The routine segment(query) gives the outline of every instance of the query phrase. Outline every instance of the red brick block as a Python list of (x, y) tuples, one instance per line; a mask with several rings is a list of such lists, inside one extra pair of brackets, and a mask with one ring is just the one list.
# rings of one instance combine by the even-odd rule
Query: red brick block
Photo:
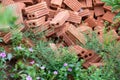
[(66, 10), (64, 11), (59, 12), (56, 16), (55, 14), (55, 16), (50, 23), (52, 26), (57, 27), (62, 26), (65, 22), (66, 21), (68, 20), (69, 16), (70, 16), (68, 11)]
[(79, 11), (82, 7), (82, 5), (79, 1), (75, 0), (64, 0), (63, 2), (74, 11)]
[(28, 13), (27, 16), (28, 19), (35, 19), (49, 14), (49, 10), (46, 8), (47, 9), (42, 9), (38, 11), (32, 13)]
[(98, 6), (94, 7), (95, 16), (97, 16), (95, 17), (101, 16), (105, 13), (103, 7), (101, 6)]
[(50, 21), (46, 21), (44, 24), (32, 30), (34, 34), (36, 34), (44, 31), (48, 29), (49, 27)]
[(93, 7), (93, 3), (92, 0), (86, 0), (86, 4), (88, 8), (92, 8)]
[(95, 19), (91, 17), (89, 17), (84, 21), (89, 24), (87, 25), (91, 27), (96, 27), (97, 25), (97, 23)]
[(42, 17), (37, 19), (32, 20), (28, 20), (27, 19), (26, 24), (29, 28), (33, 27), (37, 27), (45, 23), (45, 16)]
[(103, 4), (105, 3), (100, 0), (94, 0), (94, 6), (100, 6), (105, 5)]
[(107, 11), (109, 12), (107, 12), (103, 15), (102, 19), (107, 21), (111, 23), (113, 22), (113, 17), (114, 19), (115, 15), (114, 13)]
[(86, 10), (81, 10), (83, 11), (79, 12), (79, 16), (83, 17), (88, 16), (90, 15), (90, 11), (88, 9), (84, 9)]
[(82, 5), (82, 9), (85, 8), (87, 8), (86, 1), (84, 0), (79, 0), (79, 1)]
[(55, 8), (60, 7), (61, 7), (62, 3), (63, 0), (51, 0), (51, 6)]
[(80, 24), (81, 22), (81, 15), (80, 17), (78, 12), (69, 11), (70, 16), (67, 21)]
[(39, 3), (35, 5), (29, 6), (25, 8), (24, 7), (24, 11), (26, 14), (36, 12), (34, 11), (38, 11), (45, 8), (45, 9), (48, 8), (46, 2), (42, 2), (40, 3)]

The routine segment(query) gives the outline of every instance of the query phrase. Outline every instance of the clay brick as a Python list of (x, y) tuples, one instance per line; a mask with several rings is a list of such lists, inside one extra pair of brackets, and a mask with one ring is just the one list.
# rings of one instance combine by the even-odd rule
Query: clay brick
[(22, 41), (26, 46), (30, 47), (34, 47), (35, 45), (32, 40), (28, 39), (30, 38), (25, 38), (25, 36), (22, 40)]
[(16, 22), (16, 24), (20, 24), (23, 23), (23, 22), (22, 9), (25, 8), (25, 4), (23, 3), (18, 2), (16, 3), (11, 4), (5, 7), (9, 8), (13, 8), (12, 9), (14, 13), (13, 14), (18, 18)]
[(105, 5), (103, 6), (104, 10), (109, 11), (113, 10), (112, 9), (112, 7), (111, 6), (107, 6)]
[(103, 7), (101, 6), (98, 6), (94, 7), (95, 16), (97, 17), (103, 15), (105, 13)]
[(65, 34), (67, 33), (63, 33), (63, 35), (62, 33), (63, 39), (67, 45), (68, 46), (74, 45), (74, 42)]
[(27, 13), (32, 13), (36, 11), (38, 11), (45, 8), (46, 10), (47, 6), (46, 2), (42, 2), (40, 3), (39, 3), (35, 5), (29, 6), (25, 8), (24, 7), (24, 11), (27, 15)]
[(16, 2), (21, 2), (27, 4), (33, 4), (33, 0), (13, 0)]
[(86, 0), (86, 4), (88, 8), (92, 8), (93, 7), (92, 2), (93, 4), (92, 0)]
[(71, 24), (69, 25), (71, 26), (69, 26), (67, 31), (65, 32), (70, 36), (68, 37), (73, 37), (70, 39), (74, 41), (74, 43), (80, 42), (79, 43), (85, 44), (86, 43), (86, 39), (84, 35), (76, 30), (75, 26)]
[(104, 26), (104, 22), (101, 17), (97, 17), (97, 26), (105, 27)]
[(91, 17), (89, 17), (84, 21), (89, 24), (87, 25), (91, 27), (96, 27), (97, 25), (97, 23), (95, 19)]
[(44, 24), (34, 29), (33, 28), (33, 33), (36, 34), (44, 31), (48, 29), (49, 27), (49, 25), (50, 21), (46, 21)]
[(57, 14), (52, 20), (50, 23), (52, 26), (57, 27), (61, 26), (62, 25), (65, 23), (65, 20), (66, 22), (69, 17), (70, 16), (68, 11), (66, 10), (64, 11), (62, 11)]
[(51, 3), (50, 4), (51, 0), (37, 0), (38, 3), (40, 3), (44, 1), (46, 2), (48, 7), (50, 7)]
[(56, 10), (49, 9), (49, 18), (54, 18), (54, 17), (56, 14)]
[(79, 1), (75, 0), (64, 0), (63, 2), (74, 11), (79, 11), (82, 7), (82, 5)]
[(57, 7), (61, 7), (62, 3), (63, 0), (51, 0), (51, 6), (57, 8)]
[(88, 63), (91, 65), (89, 66), (94, 66), (98, 68), (105, 65), (103, 64), (105, 63), (100, 62), (96, 63), (90, 63), (92, 62)]
[(90, 63), (96, 63), (100, 61), (101, 59), (101, 57), (99, 55), (95, 54), (92, 58), (88, 60), (84, 63), (83, 62), (83, 67), (86, 68), (90, 67), (91, 66)]
[(82, 4), (82, 9), (85, 8), (87, 8), (86, 2), (87, 1), (83, 0), (78, 1)]
[(2, 0), (2, 3), (0, 3), (4, 6), (6, 6), (10, 4), (13, 4), (15, 2), (12, 0)]
[(81, 10), (83, 11), (79, 12), (79, 16), (83, 17), (88, 16), (90, 15), (90, 11), (88, 9), (84, 9), (86, 10)]
[(102, 19), (112, 23), (113, 21), (113, 19), (115, 15), (114, 13), (107, 11), (109, 12), (107, 12), (103, 15)]
[(27, 15), (28, 19), (35, 19), (49, 14), (49, 10), (46, 8), (47, 9), (42, 9), (38, 11), (32, 13), (28, 13)]
[(105, 5), (103, 4), (105, 3), (100, 0), (94, 0), (94, 6), (100, 6)]
[(45, 23), (45, 16), (42, 17), (37, 19), (31, 20), (26, 21), (26, 25), (29, 27), (37, 27)]
[[(6, 43), (8, 43), (10, 40), (12, 36), (12, 32), (7, 33), (3, 38), (3, 41)], [(20, 27), (16, 30), (15, 31), (19, 32), (23, 30), (24, 28), (25, 27)], [(13, 32), (14, 32), (14, 31), (13, 30)]]
[(67, 21), (80, 24), (81, 22), (81, 15), (80, 17), (78, 12), (69, 11), (70, 16)]
[(45, 36), (48, 37), (49, 37), (55, 34), (56, 33), (54, 29), (52, 28), (50, 28), (45, 31)]
[(94, 10), (90, 10), (90, 15), (89, 16), (94, 18), (94, 14), (95, 14)]

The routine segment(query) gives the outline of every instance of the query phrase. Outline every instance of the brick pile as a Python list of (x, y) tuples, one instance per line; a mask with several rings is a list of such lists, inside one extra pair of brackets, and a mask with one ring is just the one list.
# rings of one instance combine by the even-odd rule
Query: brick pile
[[(97, 33), (99, 41), (102, 42), (103, 42), (104, 38), (103, 39), (104, 21), (108, 21), (111, 25), (113, 23), (113, 19), (117, 12), (111, 12), (111, 8), (110, 6), (106, 6), (101, 0), (2, 0), (1, 2), (3, 6), (13, 8), (15, 14), (18, 18), (16, 24), (24, 24), (24, 29), (22, 28), (18, 28), (18, 31), (26, 30), (26, 27), (28, 31), (30, 28), (35, 35), (41, 32), (45, 32), (45, 38), (49, 38), (50, 37), (55, 36), (61, 39), (64, 42), (55, 44), (55, 43), (50, 44), (50, 47), (54, 50), (59, 47), (62, 46), (62, 47), (66, 46), (70, 47), (70, 50), (74, 50), (77, 53), (78, 57), (85, 60), (85, 63), (82, 65), (86, 68), (87, 68), (92, 65), (94, 65), (98, 67), (102, 65), (103, 65), (101, 61), (101, 57), (97, 54), (94, 51), (85, 49), (78, 45), (78, 43), (84, 45), (86, 44), (86, 38), (84, 35), (84, 34), (91, 35), (91, 33), (93, 30)], [(7, 33), (2, 33), (2, 31), (0, 36), (3, 37), (4, 44), (5, 42), (7, 45), (10, 40), (12, 35), (11, 32)], [(108, 31), (107, 35), (108, 34), (113, 36), (113, 38), (112, 40), (118, 39), (119, 36), (118, 35), (116, 31), (116, 29), (112, 29), (112, 31)], [(33, 47), (34, 45), (30, 39), (28, 38), (23, 38), (23, 42), (29, 46), (29, 47)]]

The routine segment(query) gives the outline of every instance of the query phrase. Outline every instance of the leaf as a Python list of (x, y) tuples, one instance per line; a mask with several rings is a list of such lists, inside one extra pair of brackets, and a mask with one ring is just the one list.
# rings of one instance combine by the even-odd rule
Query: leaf
[(10, 61), (12, 58), (13, 57), (11, 53), (10, 53), (7, 55), (7, 59)]
[(115, 19), (120, 18), (120, 11), (114, 18), (113, 20), (117, 20)]

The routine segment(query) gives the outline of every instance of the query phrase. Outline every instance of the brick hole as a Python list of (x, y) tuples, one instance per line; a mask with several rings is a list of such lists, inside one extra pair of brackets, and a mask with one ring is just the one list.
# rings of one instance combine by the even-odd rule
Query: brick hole
[(78, 56), (81, 56), (79, 53)]
[(53, 24), (51, 24), (51, 26), (56, 26)]
[(35, 26), (36, 25), (33, 21), (33, 25)]
[(58, 25), (59, 25), (59, 23), (55, 24)]
[(88, 56), (89, 55), (85, 55), (84, 58), (87, 58)]
[(99, 35), (100, 35), (100, 32), (96, 33)]
[(32, 15), (32, 17), (35, 17), (35, 15)]
[(30, 14), (29, 17), (32, 17)]
[(30, 26), (33, 24), (29, 23)]
[(84, 51), (80, 52), (83, 54), (86, 52)]
[(89, 53), (89, 56), (92, 56), (92, 53)]

